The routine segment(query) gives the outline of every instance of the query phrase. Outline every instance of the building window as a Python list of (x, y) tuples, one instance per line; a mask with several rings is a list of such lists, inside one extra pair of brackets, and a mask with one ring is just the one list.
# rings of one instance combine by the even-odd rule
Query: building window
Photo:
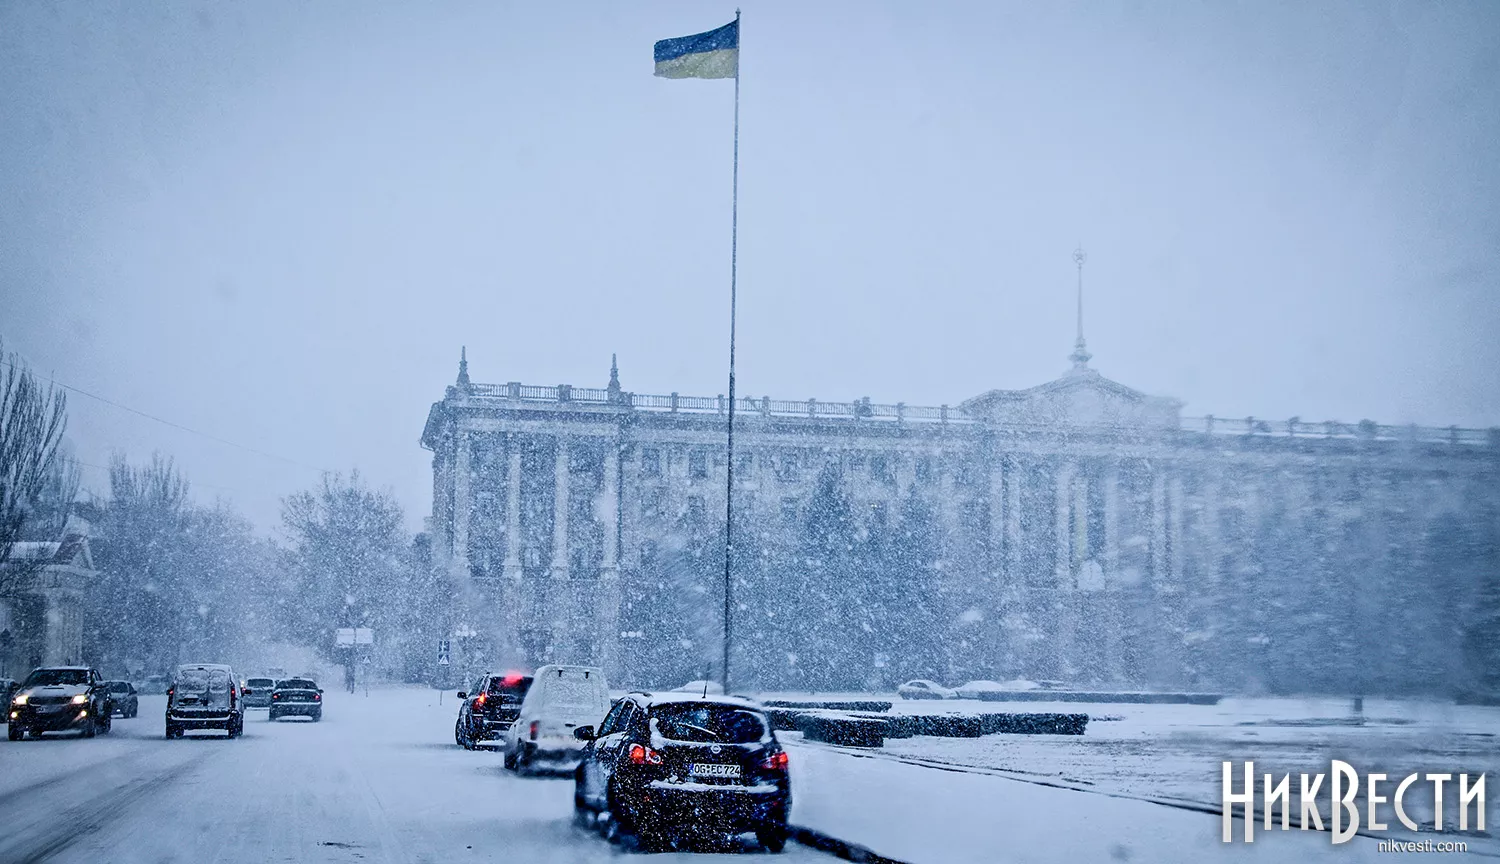
[(781, 455), (777, 461), (776, 469), (779, 479), (786, 481), (794, 480), (798, 476), (799, 470), (799, 464), (797, 454), (788, 452)]
[(877, 531), (882, 531), (888, 526), (888, 505), (884, 502), (875, 502), (871, 505), (870, 524), (871, 529)]
[(742, 454), (736, 459), (735, 471), (743, 477), (748, 478), (752, 471), (754, 466), (754, 458), (753, 454)]
[(704, 514), (704, 500), (702, 496), (689, 496), (687, 500), (688, 507), (687, 512), (688, 519), (695, 522), (703, 520)]
[(931, 456), (920, 456), (916, 462), (916, 478), (918, 482), (928, 482), (932, 480), (933, 468)]
[(887, 455), (876, 455), (871, 457), (870, 464), (870, 469), (872, 478), (880, 482), (891, 483), (894, 478)]
[(790, 527), (795, 526), (798, 521), (799, 515), (799, 503), (797, 499), (789, 497), (782, 499), (780, 507), (780, 513), (782, 521), (786, 527)]
[(657, 477), (661, 475), (661, 465), (660, 452), (655, 448), (643, 448), (641, 452), (641, 469), (643, 476), (652, 477)]
[(664, 494), (663, 490), (659, 488), (647, 488), (644, 493), (642, 501), (643, 515), (648, 518), (660, 518), (664, 512), (663, 500)]
[(707, 461), (706, 454), (701, 450), (693, 450), (689, 452), (688, 466), (689, 468), (689, 477), (693, 479), (702, 479), (708, 477)]

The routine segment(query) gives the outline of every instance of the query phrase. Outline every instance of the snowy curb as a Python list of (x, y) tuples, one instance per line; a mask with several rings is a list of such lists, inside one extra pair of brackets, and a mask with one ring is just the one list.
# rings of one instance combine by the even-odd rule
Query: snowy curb
[(883, 856), (867, 848), (837, 838), (814, 829), (801, 826), (787, 825), (792, 838), (801, 844), (833, 855), (844, 860), (866, 864), (904, 864), (904, 862)]

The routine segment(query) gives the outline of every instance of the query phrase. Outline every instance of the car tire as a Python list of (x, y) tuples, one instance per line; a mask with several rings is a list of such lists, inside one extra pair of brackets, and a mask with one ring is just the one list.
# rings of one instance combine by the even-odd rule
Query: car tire
[(280, 715), (272, 709), (268, 714), (268, 722), (275, 722), (280, 719)]
[(755, 833), (758, 843), (769, 853), (781, 853), (784, 849), (789, 833), (786, 825), (768, 825), (758, 828)]
[(506, 769), (514, 772), (518, 770), (518, 759), (516, 754), (512, 748), (507, 747), (504, 754), (503, 764)]
[(86, 738), (94, 738), (98, 733), (96, 718), (90, 715), (82, 727), (81, 737)]
[(595, 827), (595, 814), (588, 807), (583, 795), (582, 769), (575, 773), (574, 810), (574, 825), (581, 829), (591, 829)]
[(169, 722), (166, 726), (165, 733), (166, 740), (173, 740), (182, 736), (182, 730), (174, 724)]
[(25, 727), (15, 723), (8, 724), (8, 739), (11, 741), (21, 741), (25, 737), (26, 731)]
[(462, 721), (455, 722), (455, 740), (456, 744), (466, 750), (473, 750), (474, 748), (471, 740), (465, 734), (463, 728)]

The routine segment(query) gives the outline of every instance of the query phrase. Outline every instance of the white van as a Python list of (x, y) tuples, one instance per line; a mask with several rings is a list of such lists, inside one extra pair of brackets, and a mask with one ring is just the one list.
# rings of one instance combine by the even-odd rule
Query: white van
[(611, 708), (607, 684), (602, 668), (568, 665), (546, 665), (537, 670), (515, 721), (505, 733), (505, 767), (525, 773), (536, 768), (570, 772), (577, 766), (584, 743), (574, 737), (574, 729), (579, 726), (598, 725)]

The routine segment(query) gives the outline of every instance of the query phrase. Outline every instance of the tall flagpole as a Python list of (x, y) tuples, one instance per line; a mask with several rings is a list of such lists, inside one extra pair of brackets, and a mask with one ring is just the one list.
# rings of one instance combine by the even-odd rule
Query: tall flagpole
[(732, 592), (732, 555), (734, 448), (735, 384), (735, 312), (737, 296), (737, 210), (739, 103), (740, 79), (739, 71), (740, 37), (740, 10), (736, 9), (736, 56), (734, 122), (731, 266), (731, 295), (728, 388), (729, 406), (728, 410), (726, 490), (726, 536), (724, 563), (723, 654), (721, 685), (725, 694), (730, 693), (730, 659)]

